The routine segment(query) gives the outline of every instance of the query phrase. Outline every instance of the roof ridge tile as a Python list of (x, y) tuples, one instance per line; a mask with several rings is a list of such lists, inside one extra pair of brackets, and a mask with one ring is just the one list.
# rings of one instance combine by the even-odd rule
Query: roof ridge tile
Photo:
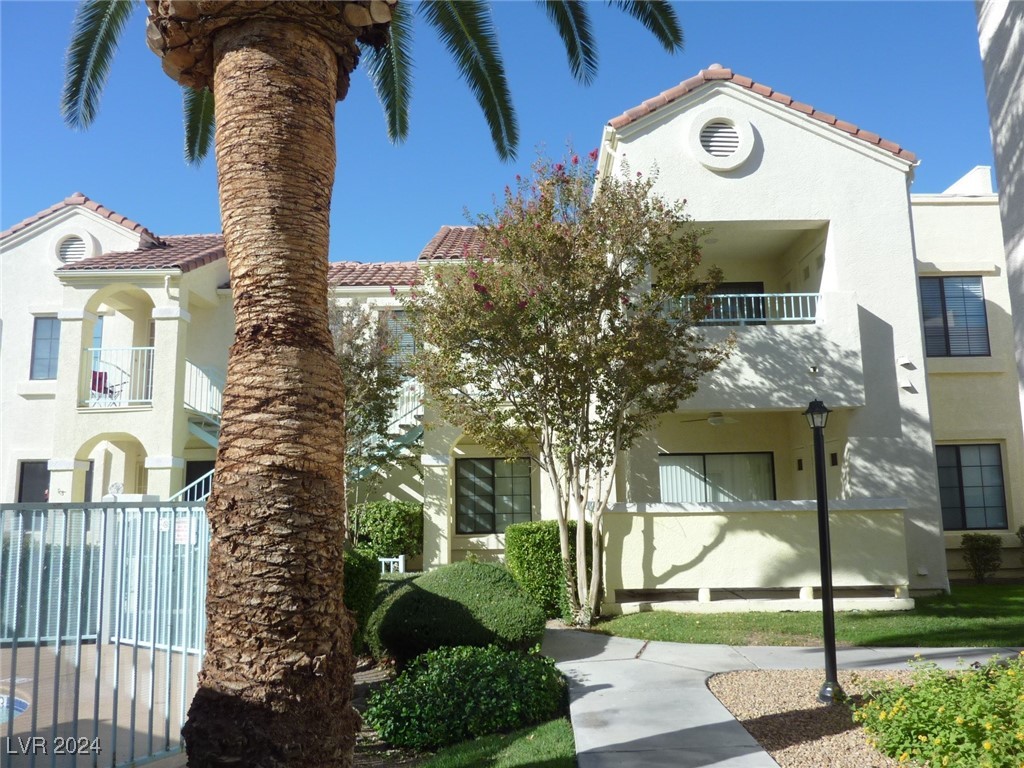
[(160, 237), (142, 225), (112, 210), (89, 198), (81, 192), (76, 191), (59, 202), (22, 220), (0, 233), (0, 239), (5, 238), (68, 207), (81, 206), (123, 227), (140, 235), (142, 241), (147, 241), (151, 244), (158, 244), (162, 242)]
[(608, 125), (614, 129), (619, 129), (646, 116), (708, 83), (717, 82), (729, 82), (833, 127), (852, 137), (885, 150), (910, 163), (917, 163), (917, 155), (895, 143), (881, 138), (878, 134), (858, 128), (855, 124), (838, 119), (835, 115), (816, 109), (768, 86), (736, 73), (718, 64), (713, 64), (679, 84), (609, 120)]

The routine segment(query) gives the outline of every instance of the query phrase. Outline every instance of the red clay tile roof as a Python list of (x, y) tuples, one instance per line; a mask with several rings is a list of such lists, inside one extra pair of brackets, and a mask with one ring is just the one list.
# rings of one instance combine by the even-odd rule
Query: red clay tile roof
[(142, 245), (151, 244), (161, 244), (161, 239), (145, 227), (113, 211), (90, 199), (80, 192), (75, 192), (64, 200), (19, 222), (0, 234), (0, 239), (4, 238), (19, 231), (36, 222), (41, 220), (58, 211), (68, 207), (80, 205), (140, 235)]
[(838, 119), (833, 115), (820, 111), (809, 105), (798, 102), (790, 97), (769, 87), (755, 82), (748, 78), (734, 73), (718, 64), (713, 64), (694, 76), (610, 120), (608, 124), (613, 128), (618, 129), (644, 117), (711, 82), (724, 81), (732, 83), (833, 127), (853, 137), (879, 147), (910, 163), (916, 162), (917, 158), (914, 153), (857, 126)]
[(472, 226), (443, 226), (420, 253), (418, 260), (425, 260), (462, 259), (479, 253), (482, 248), (482, 242), (479, 237), (477, 228)]
[(76, 272), (94, 270), (109, 270), (128, 269), (135, 270), (158, 269), (177, 269), (184, 273), (224, 257), (223, 235), (190, 235), (186, 236), (173, 236), (164, 238), (161, 245), (154, 245), (127, 252), (113, 252), (100, 254), (60, 267), (59, 272)]
[(342, 262), (334, 262), (329, 265), (328, 281), (331, 286), (405, 286), (421, 283), (423, 275), (423, 269), (417, 262), (362, 263), (347, 261)]

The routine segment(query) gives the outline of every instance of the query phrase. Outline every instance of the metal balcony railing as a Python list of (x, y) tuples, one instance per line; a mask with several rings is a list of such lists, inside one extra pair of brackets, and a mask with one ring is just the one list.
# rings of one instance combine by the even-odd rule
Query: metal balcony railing
[[(812, 324), (816, 322), (818, 303), (821, 295), (817, 293), (778, 293), (774, 294), (718, 294), (708, 297), (708, 314), (700, 325), (737, 326), (788, 324)], [(694, 299), (688, 297), (681, 300), (685, 305)]]
[(212, 368), (198, 366), (186, 360), (185, 367), (184, 406), (189, 409), (198, 413), (219, 418), (222, 410), (222, 401), (225, 378), (223, 372)]
[(154, 347), (110, 348), (85, 348), (82, 361), (86, 369), (83, 390), (80, 394), (80, 405), (97, 408), (112, 408), (152, 404)]

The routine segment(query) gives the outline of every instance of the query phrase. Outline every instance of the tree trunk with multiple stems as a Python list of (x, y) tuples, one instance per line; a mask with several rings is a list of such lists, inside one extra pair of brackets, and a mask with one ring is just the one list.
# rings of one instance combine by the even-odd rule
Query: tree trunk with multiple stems
[(207, 655), (184, 732), (191, 768), (233, 765), (264, 768), (350, 766), (358, 715), (351, 708), (352, 671), (351, 624), (343, 604), (344, 487), (343, 394), (327, 318), (327, 264), (330, 208), (336, 158), (334, 116), (339, 73), (336, 53), (324, 40), (298, 24), (256, 18), (217, 31), (214, 48), (216, 151), (223, 228), (234, 301), (235, 341), (230, 351), (216, 472), (208, 509), (212, 534), (207, 602)]

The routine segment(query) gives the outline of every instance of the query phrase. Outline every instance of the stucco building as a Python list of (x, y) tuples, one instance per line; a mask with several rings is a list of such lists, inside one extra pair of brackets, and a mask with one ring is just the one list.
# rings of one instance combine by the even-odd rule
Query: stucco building
[[(880, 589), (892, 596), (947, 588), (949, 575), (964, 575), (957, 547), (964, 530), (994, 532), (1011, 548), (1024, 521), (1024, 446), (1010, 296), (997, 199), (986, 169), (975, 169), (940, 194), (910, 195), (916, 158), (909, 150), (716, 65), (609, 121), (597, 161), (604, 175), (659, 167), (658, 193), (688, 200), (687, 212), (709, 230), (703, 260), (721, 267), (726, 277), (706, 331), (712, 338), (734, 333), (738, 345), (730, 360), (623, 458), (606, 527), (608, 603), (620, 605), (655, 589), (713, 598), (741, 590), (779, 590), (794, 596), (818, 584), (811, 433), (801, 412), (817, 397), (833, 410), (826, 432), (836, 583), (841, 589)], [(0, 234), (2, 289), (0, 502), (97, 500), (118, 483), (124, 492), (168, 499), (209, 472), (215, 451), (221, 388), (232, 331), (231, 299), (220, 236), (162, 236), (77, 194)], [(507, 523), (554, 516), (537, 468), (503, 462), (445, 423), (427, 402), (420, 469), (389, 475), (380, 492), (425, 503), (424, 566), (437, 565), (467, 556), (500, 557)], [(443, 227), (415, 262), (331, 265), (333, 297), (339, 302), (398, 307), (391, 287), (406, 286), (437, 260), (457, 259), (476, 242), (472, 227)]]

